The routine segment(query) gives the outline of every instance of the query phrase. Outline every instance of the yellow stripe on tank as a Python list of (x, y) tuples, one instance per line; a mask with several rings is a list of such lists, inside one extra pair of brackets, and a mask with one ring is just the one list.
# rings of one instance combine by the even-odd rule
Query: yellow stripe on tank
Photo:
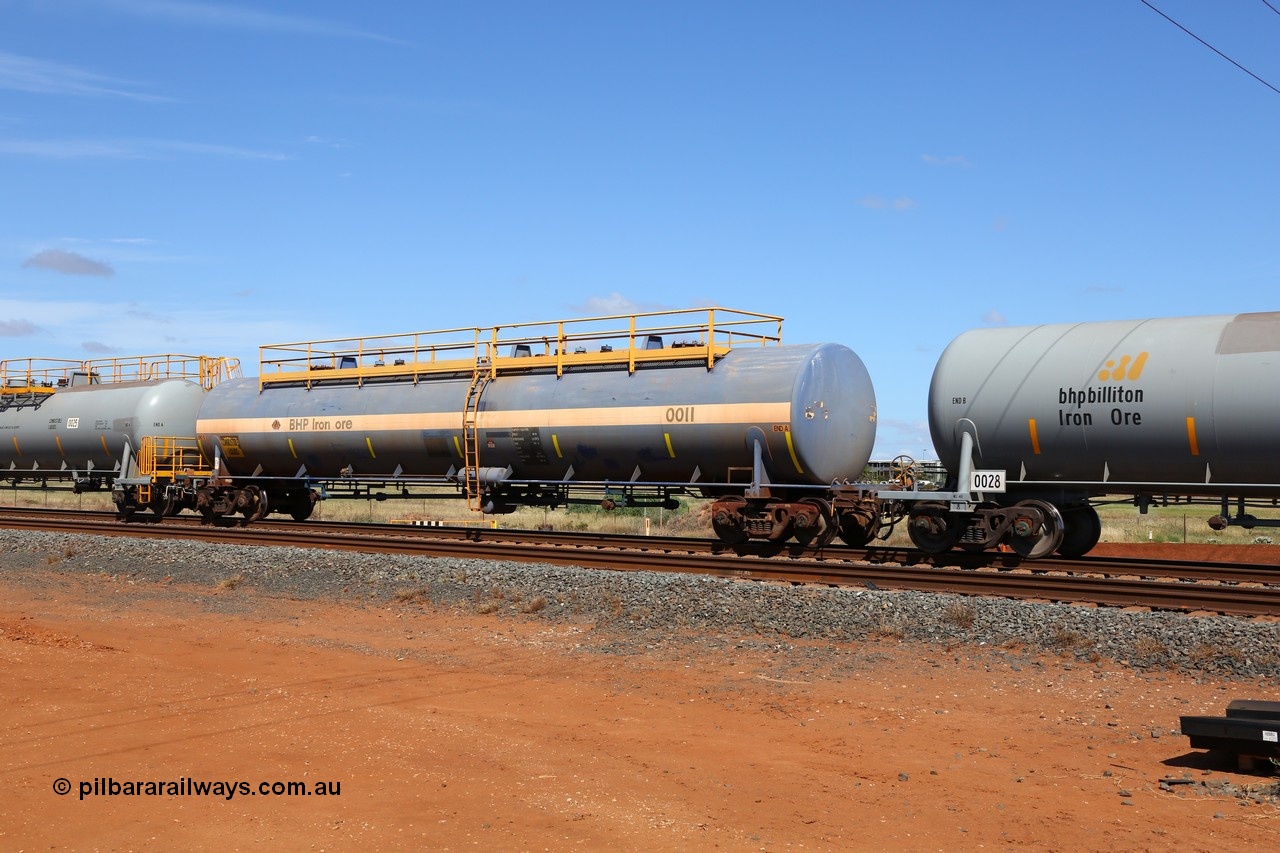
[[(786, 424), (790, 422), (791, 402), (781, 402), (661, 406), (599, 407), (568, 409), (531, 409), (479, 412), (476, 425), (480, 429), (507, 429), (521, 427), (553, 428), (663, 425), (674, 423), (707, 425)], [(319, 432), (356, 432), (373, 433), (398, 430), (457, 430), (459, 412), (443, 412), (355, 415), (348, 417), (293, 417), (273, 416), (249, 418), (205, 418), (198, 421), (197, 432), (204, 434), (293, 434)]]
[(1192, 456), (1199, 456), (1199, 452), (1197, 435), (1195, 421), (1194, 417), (1186, 417), (1186, 423), (1190, 452)]
[(670, 458), (675, 458), (675, 453), (672, 444), (671, 436), (669, 432), (664, 432), (664, 437), (667, 450)]
[(65, 457), (65, 451), (64, 451), (60, 441), (60, 437), (55, 435), (55, 443), (57, 447), (58, 451), (60, 455)]
[(13, 436), (13, 441), (15, 452), (18, 456), (23, 456), (20, 450), (18, 441), (17, 436)]
[(372, 458), (377, 459), (376, 454), (374, 451), (370, 437), (366, 437), (366, 445)]
[(455, 449), (456, 454), (460, 457), (464, 457), (463, 451), (461, 447), (459, 437), (455, 434), (453, 438)]
[(560, 447), (557, 434), (553, 433), (551, 437), (552, 438), (552, 442), (557, 458), (564, 459), (563, 454)]
[(787, 447), (792, 461), (798, 473), (804, 474), (805, 472), (797, 457), (792, 437), (792, 431), (788, 428), (785, 434)]
[(107, 444), (105, 435), (100, 436), (104, 452), (108, 456), (112, 455)]
[(1029, 432), (1033, 453), (1040, 456), (1041, 450), (1038, 438), (1037, 424), (1035, 418), (1028, 419)]
[(296, 459), (298, 458), (297, 453), (291, 438), (287, 439), (289, 448), (292, 456)]

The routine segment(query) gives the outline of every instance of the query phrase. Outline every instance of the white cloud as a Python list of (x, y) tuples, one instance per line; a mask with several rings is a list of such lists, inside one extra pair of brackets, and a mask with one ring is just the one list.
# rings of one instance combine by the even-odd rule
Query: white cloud
[(159, 159), (173, 155), (187, 155), (228, 159), (283, 161), (290, 159), (287, 155), (276, 152), (256, 150), (219, 144), (145, 138), (116, 140), (54, 140), (0, 139), (0, 154), (41, 157), (52, 159)]
[(48, 140), (0, 139), (0, 154), (41, 157), (52, 159), (74, 159), (97, 158), (120, 159), (142, 159), (144, 155), (139, 151), (121, 143), (99, 140)]
[(149, 322), (158, 325), (170, 325), (175, 321), (172, 317), (143, 309), (137, 302), (130, 302), (125, 311), (126, 316)]
[(400, 40), (355, 28), (345, 24), (314, 18), (281, 14), (236, 6), (212, 3), (188, 2), (181, 0), (99, 0), (101, 6), (118, 12), (152, 20), (162, 20), (181, 25), (234, 29), (302, 35), (369, 40), (398, 44), (405, 44)]
[[(197, 304), (179, 299), (147, 301), (145, 311), (138, 302), (123, 303), (104, 294), (104, 299), (54, 300), (0, 298), (0, 317), (46, 317), (39, 329), (39, 356), (80, 359), (98, 354), (131, 356), (167, 352), (239, 358), (246, 374), (256, 374), (260, 344), (275, 342), (340, 338), (341, 332), (288, 316), (264, 316), (249, 303), (237, 301), (218, 306)], [(12, 350), (15, 342), (0, 344), (0, 358), (31, 356), (31, 352)], [(158, 315), (168, 320), (162, 325), (155, 322)], [(95, 345), (85, 352), (86, 342)]]
[(51, 62), (0, 51), (0, 88), (30, 93), (86, 97), (120, 98), (148, 102), (162, 102), (170, 99), (141, 91), (139, 85), (134, 82), (99, 74), (71, 65)]
[(24, 337), (33, 335), (41, 331), (38, 327), (30, 321), (25, 319), (11, 319), (6, 321), (0, 321), (0, 337)]
[(93, 260), (77, 253), (59, 249), (46, 249), (31, 256), (22, 264), (23, 268), (44, 269), (71, 275), (79, 275), (109, 277), (114, 275), (114, 269), (108, 264)]
[(572, 309), (581, 316), (600, 316), (623, 315), (656, 311), (669, 310), (669, 307), (655, 303), (645, 303), (632, 300), (616, 292), (603, 296), (594, 296)]
[(916, 207), (916, 202), (908, 196), (890, 200), (880, 196), (864, 196), (856, 202), (859, 206), (872, 210), (887, 210), (897, 212), (905, 212)]
[(982, 322), (989, 325), (1007, 325), (1007, 320), (1001, 312), (993, 308), (982, 315)]
[(888, 460), (900, 455), (906, 455), (918, 460), (924, 459), (934, 455), (931, 449), (932, 443), (928, 422), (924, 420), (911, 420), (880, 417), (878, 420), (875, 447), (872, 458), (876, 460)]
[(304, 144), (315, 145), (336, 149), (344, 149), (349, 147), (349, 143), (343, 139), (322, 137), (317, 135), (310, 135), (303, 139)]

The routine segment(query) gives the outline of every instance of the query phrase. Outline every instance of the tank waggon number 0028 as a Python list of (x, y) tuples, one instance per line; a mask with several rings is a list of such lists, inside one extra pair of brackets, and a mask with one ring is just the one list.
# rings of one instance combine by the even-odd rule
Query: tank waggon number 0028
[(576, 503), (673, 507), (680, 496), (710, 499), (711, 528), (724, 542), (867, 545), (902, 523), (914, 544), (927, 552), (1004, 546), (1026, 559), (1087, 553), (1099, 539), (1098, 500), (1130, 499), (1141, 509), (1170, 497), (1219, 503), (1212, 525), (1275, 526), (1254, 511), (1280, 498), (1272, 445), (1280, 413), (1280, 313), (975, 329), (952, 340), (935, 366), (928, 403), (930, 433), (946, 478), (926, 485), (914, 461), (900, 456), (873, 482), (867, 475), (878, 416), (872, 382), (860, 358), (843, 344), (782, 344), (780, 317), (722, 308), (700, 309), (263, 346), (257, 378), (243, 378), (232, 359), (169, 355), (81, 362), (23, 358), (0, 362), (0, 461), (15, 483), (69, 482), (76, 490), (109, 488), (122, 517), (195, 511), (212, 523), (247, 523), (277, 512), (305, 520), (322, 497), (462, 497), (474, 511), (492, 513)]

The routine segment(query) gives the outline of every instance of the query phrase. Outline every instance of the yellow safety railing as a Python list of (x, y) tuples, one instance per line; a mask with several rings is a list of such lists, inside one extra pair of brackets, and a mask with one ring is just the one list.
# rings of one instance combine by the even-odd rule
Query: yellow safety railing
[(733, 309), (714, 307), (481, 327), (464, 327), (434, 331), (268, 345), (260, 348), (260, 388), (282, 383), (311, 383), (329, 380), (362, 382), (379, 379), (410, 378), (414, 381), (437, 374), (472, 375), (477, 371), (487, 372), (491, 378), (510, 371), (553, 370), (558, 375), (575, 368), (604, 365), (623, 367), (632, 372), (643, 363), (698, 360), (710, 367), (735, 345), (780, 345), (783, 318)]
[(210, 467), (201, 450), (198, 439), (193, 437), (146, 436), (141, 441), (137, 456), (139, 475), (172, 479), (180, 475), (187, 476), (209, 476)]
[(234, 358), (171, 354), (162, 354), (75, 361), (63, 359), (31, 358), (0, 361), (0, 390), (4, 393), (52, 393), (60, 388), (80, 385), (175, 379), (187, 379), (199, 383), (207, 390), (221, 382), (242, 375), (239, 360)]
[(178, 354), (151, 355), (97, 359), (84, 362), (84, 366), (97, 376), (99, 382), (151, 381), (169, 379), (185, 379), (197, 382), (207, 389), (227, 379), (238, 378), (241, 374), (239, 360), (233, 358)]
[(57, 388), (70, 386), (76, 373), (85, 373), (82, 362), (61, 359), (43, 358), (25, 358), (0, 361), (0, 394), (53, 393)]

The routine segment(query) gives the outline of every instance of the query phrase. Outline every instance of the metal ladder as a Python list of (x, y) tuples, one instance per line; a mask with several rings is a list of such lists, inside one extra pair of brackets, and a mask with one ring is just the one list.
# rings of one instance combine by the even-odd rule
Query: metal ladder
[(137, 476), (149, 478), (146, 483), (140, 483), (137, 487), (137, 504), (141, 507), (150, 505), (152, 501), (153, 489), (155, 482), (157, 454), (155, 445), (156, 439), (151, 436), (144, 436), (140, 441), (136, 456)]
[(479, 403), (484, 388), (492, 377), (491, 361), (482, 357), (477, 362), (468, 391), (463, 414), (464, 488), (469, 510), (478, 511), (482, 509), (482, 499), (480, 486), (478, 432), (476, 426)]

